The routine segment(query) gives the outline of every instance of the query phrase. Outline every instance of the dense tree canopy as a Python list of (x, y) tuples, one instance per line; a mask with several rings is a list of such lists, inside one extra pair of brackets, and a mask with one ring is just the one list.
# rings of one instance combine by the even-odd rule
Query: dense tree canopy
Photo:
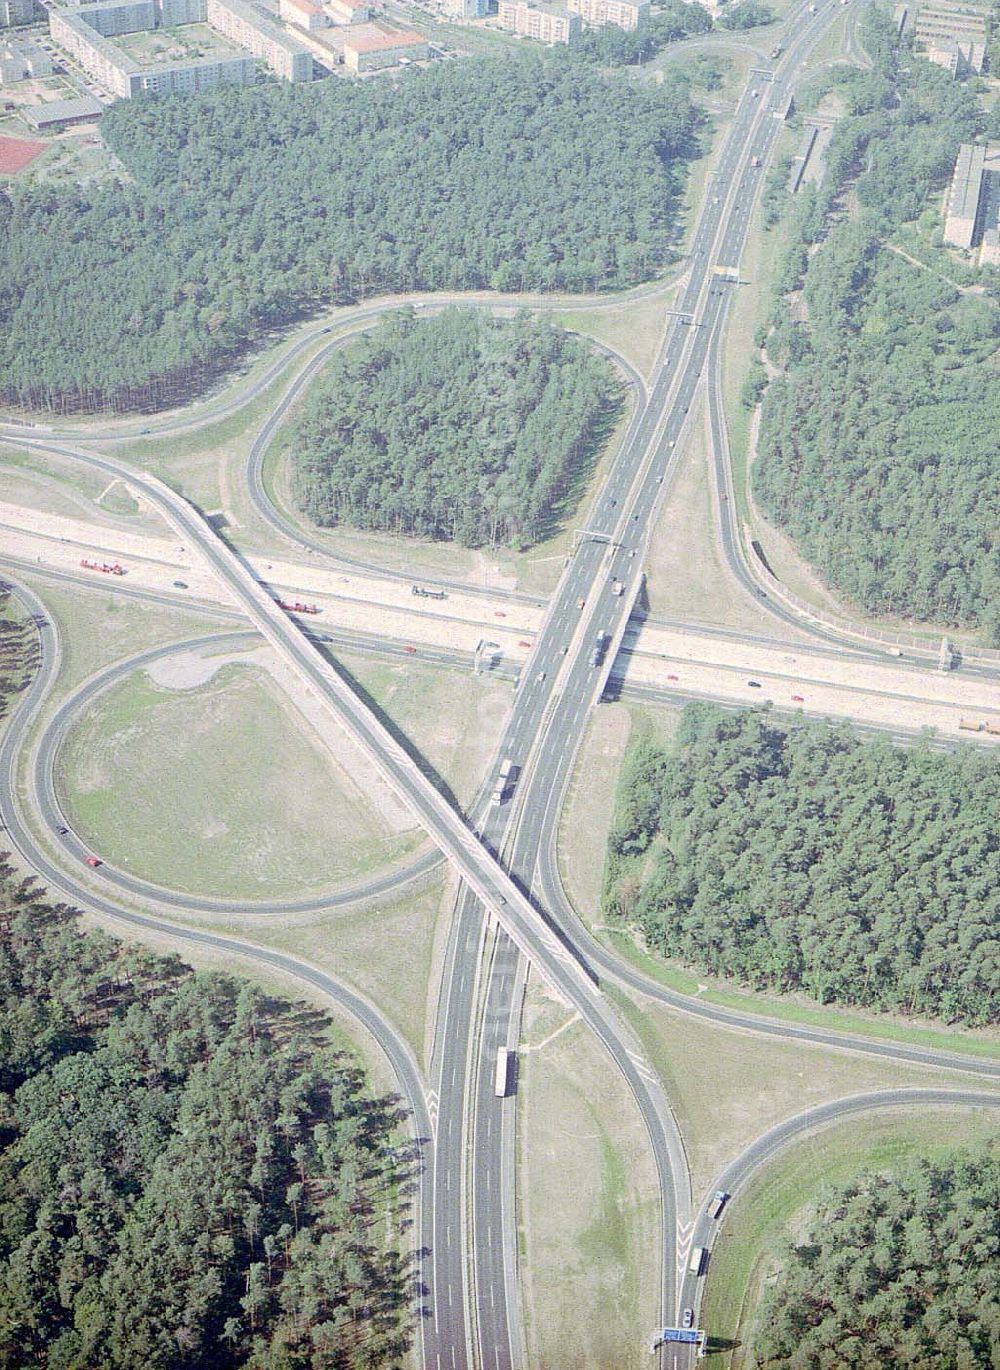
[(760, 3), (756, 0), (737, 0), (723, 8), (718, 20), (720, 27), (732, 30), (744, 30), (760, 26), (765, 26), (774, 22), (776, 16), (774, 11), (769, 5)]
[(675, 744), (666, 750), (647, 735), (638, 735), (623, 770), (618, 811), (611, 835), (605, 901), (610, 912), (637, 923), (651, 949), (758, 988), (805, 992), (822, 1002), (931, 1015), (978, 1025), (1000, 1022), (1000, 757), (969, 746), (951, 754), (899, 748), (884, 740), (863, 741), (850, 726), (807, 723), (786, 731), (772, 724), (766, 711), (729, 712), (701, 703), (686, 708)]
[(765, 512), (792, 535), (826, 579), (867, 611), (983, 628), (994, 639), (1000, 631), (1000, 504), (996, 436), (1000, 426), (1000, 393), (995, 381), (1000, 309), (989, 293), (959, 288), (893, 250), (892, 234), (947, 183), (959, 143), (974, 136), (982, 118), (974, 98), (939, 69), (916, 57), (902, 70), (877, 21), (869, 21), (877, 63), (873, 73), (848, 72), (838, 86), (853, 114), (839, 123), (829, 151), (824, 187), (801, 193), (790, 220), (794, 237), (779, 266), (781, 298), (767, 347), (785, 374), (768, 386), (763, 405), (759, 459), (753, 471), (755, 492)]
[(306, 514), (325, 527), (347, 522), (357, 527), (459, 541), (467, 545), (509, 543), (520, 548), (545, 536), (564, 496), (614, 421), (621, 403), (620, 385), (609, 362), (592, 352), (581, 340), (536, 319), (494, 320), (475, 309), (453, 309), (419, 322), (412, 311), (392, 316), (351, 348), (339, 353), (323, 373), (289, 438), (297, 502)]
[(0, 195), (0, 399), (56, 407), (150, 405), (183, 395), (266, 332), (327, 303), (385, 290), (584, 290), (632, 284), (653, 275), (671, 256), (684, 160), (694, 154), (698, 115), (679, 86), (641, 85), (579, 65), (524, 54), (413, 68), (398, 80), (222, 87), (201, 94), (121, 101), (103, 118), (103, 135), (129, 175), (125, 185), (61, 192), (43, 186)]
[(830, 1194), (821, 1205), (803, 1240), (788, 1251), (779, 1280), (768, 1297), (754, 1350), (756, 1364), (765, 1370), (922, 1370), (996, 1370), (1000, 1357), (1000, 1159), (994, 1152), (960, 1154), (939, 1163), (913, 1162), (888, 1175), (868, 1172)]
[(309, 1370), (397, 1365), (411, 1335), (406, 1320), (408, 1275), (386, 1232), (392, 1210), (395, 1103), (368, 1096), (361, 1073), (323, 1043), (326, 1021), (312, 1010), (269, 999), (247, 982), (204, 973), (78, 927), (75, 913), (52, 905), (2, 865), (0, 883), (0, 1367), (193, 1369)]
[(669, 44), (690, 36), (706, 33), (712, 29), (712, 19), (707, 10), (700, 5), (681, 0), (666, 0), (642, 27), (629, 32), (611, 23), (596, 29), (586, 29), (574, 39), (567, 49), (554, 51), (553, 58), (558, 61), (564, 52), (570, 59), (583, 58), (610, 67), (645, 63)]

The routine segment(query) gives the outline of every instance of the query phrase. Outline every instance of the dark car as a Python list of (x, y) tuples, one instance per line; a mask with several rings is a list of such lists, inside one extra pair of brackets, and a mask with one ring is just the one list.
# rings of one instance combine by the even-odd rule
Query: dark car
[(748, 680), (747, 683), (749, 687), (758, 689), (762, 688), (760, 682), (755, 680)]
[(180, 580), (176, 580), (172, 583), (174, 588), (183, 589), (187, 589), (188, 587), (187, 583)]

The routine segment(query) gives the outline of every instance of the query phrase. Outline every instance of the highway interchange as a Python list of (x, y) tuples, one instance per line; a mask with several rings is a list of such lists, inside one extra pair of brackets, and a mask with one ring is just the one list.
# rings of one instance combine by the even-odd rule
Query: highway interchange
[[(490, 806), (484, 790), (465, 823), (428, 784), (414, 762), (354, 697), (333, 666), (281, 611), (207, 524), (168, 487), (80, 444), (80, 435), (36, 434), (8, 427), (7, 436), (118, 477), (144, 494), (226, 588), (227, 597), (351, 729), (463, 878), (447, 951), (430, 1080), (423, 1082), (411, 1054), (370, 1003), (295, 959), (250, 947), (247, 952), (315, 983), (364, 1023), (388, 1055), (423, 1148), (419, 1242), (430, 1254), (423, 1271), (428, 1316), (420, 1322), (424, 1365), (510, 1367), (525, 1363), (513, 1235), (513, 1098), (498, 1100), (491, 1086), (497, 1045), (516, 1046), (527, 960), (603, 1041), (636, 1098), (650, 1138), (661, 1190), (661, 1319), (671, 1323), (683, 1305), (698, 1307), (694, 1283), (684, 1275), (683, 1252), (707, 1230), (702, 1206), (692, 1194), (681, 1140), (663, 1089), (637, 1043), (599, 988), (605, 979), (630, 986), (690, 1013), (746, 1030), (1000, 1078), (1000, 1064), (767, 1021), (671, 993), (630, 968), (584, 931), (562, 888), (555, 859), (556, 825), (588, 714), (603, 693), (639, 589), (645, 550), (676, 465), (696, 391), (707, 376), (718, 493), (727, 492), (730, 479), (718, 401), (719, 337), (733, 285), (712, 267), (738, 267), (756, 189), (777, 131), (775, 119), (802, 64), (837, 12), (828, 0), (813, 16), (803, 6), (792, 15), (786, 54), (770, 79), (755, 73), (739, 104), (691, 243), (688, 274), (648, 392), (643, 387), (624, 441), (548, 607), (496, 754), (516, 758), (522, 773), (511, 805)], [(101, 871), (107, 898), (79, 880), (39, 842), (17, 792), (18, 755), (58, 670), (59, 642), (41, 599), (20, 585), (16, 591), (39, 624), (43, 664), (0, 744), (1, 807), (13, 844), (48, 885), (85, 907), (194, 940), (240, 945), (134, 912), (135, 900), (196, 910), (205, 902), (148, 888), (117, 869)], [(288, 407), (329, 354), (326, 348), (311, 359), (270, 415), (252, 450), (247, 483), (257, 508), (286, 540), (309, 542), (272, 504), (261, 477), (264, 454)], [(70, 698), (46, 728), (31, 769), (30, 804), (50, 833), (63, 825), (51, 781), (52, 756), (79, 698)], [(828, 1118), (807, 1115), (759, 1141), (725, 1176), (730, 1187), (782, 1144)], [(718, 500), (717, 509), (731, 571), (758, 599), (763, 594), (740, 553), (731, 500)], [(430, 867), (427, 853), (373, 887), (341, 892), (344, 900), (382, 892)], [(941, 1090), (933, 1097), (995, 1104), (998, 1095)], [(803, 627), (789, 609), (768, 599), (774, 618)], [(601, 666), (591, 662), (597, 633), (610, 637)], [(830, 1119), (853, 1111), (846, 1101), (829, 1107)], [(87, 441), (116, 439), (120, 432), (87, 433)], [(71, 833), (65, 855), (80, 863)], [(621, 597), (611, 591), (616, 577), (628, 587)], [(291, 901), (268, 912), (304, 907)], [(383, 306), (357, 313), (374, 319)]]

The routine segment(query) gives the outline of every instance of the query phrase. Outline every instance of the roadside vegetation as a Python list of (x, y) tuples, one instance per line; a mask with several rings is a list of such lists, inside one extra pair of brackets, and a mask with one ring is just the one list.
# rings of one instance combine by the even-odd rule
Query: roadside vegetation
[[(743, 391), (750, 405), (764, 392), (758, 461), (753, 470), (754, 493), (763, 511), (792, 538), (828, 583), (865, 611), (980, 629), (990, 642), (1000, 642), (1000, 488), (996, 480), (996, 432), (1000, 426), (1000, 392), (995, 384), (1000, 332), (1000, 285), (995, 276), (971, 291), (898, 255), (893, 239), (946, 187), (959, 145), (983, 132), (986, 117), (973, 93), (921, 57), (897, 49), (887, 12), (872, 8), (860, 28), (875, 65), (870, 72), (841, 66), (827, 78), (848, 112), (833, 132), (821, 186), (805, 185), (789, 206), (774, 301), (761, 339), (779, 376), (768, 384), (758, 361)], [(764, 222), (775, 218), (772, 194)]]
[(621, 387), (609, 362), (577, 339), (537, 319), (496, 320), (468, 307), (419, 321), (411, 310), (393, 315), (332, 361), (323, 372), (289, 438), (297, 503), (314, 522), (327, 527), (341, 525), (480, 546), (504, 544), (520, 549), (549, 537), (561, 505), (616, 423), (621, 407)]
[(969, 747), (950, 754), (899, 748), (882, 739), (864, 742), (850, 726), (810, 723), (779, 729), (764, 711), (729, 712), (705, 703), (686, 707), (674, 744), (663, 746), (647, 733), (635, 736), (624, 761), (615, 821), (610, 836), (604, 900), (607, 915), (639, 928), (652, 952), (759, 989), (804, 993), (822, 1003), (936, 1017), (975, 1027), (1000, 1021), (1000, 947), (995, 936), (1000, 902), (1000, 842), (994, 817), (1000, 809), (1000, 767), (997, 757)]
[(82, 932), (74, 911), (48, 903), (42, 891), (0, 866), (0, 1182), (0, 1366), (100, 1366), (162, 1370), (209, 1365), (273, 1370), (322, 1364), (368, 1368), (399, 1363), (412, 1335), (407, 1320), (409, 1271), (392, 1243), (392, 1216), (403, 1169), (391, 1147), (400, 1115), (394, 1098), (372, 1098), (360, 1071), (324, 1044), (328, 1021), (313, 1009), (266, 997), (248, 982), (219, 974), (193, 972), (175, 957), (163, 958), (97, 931)]
[(12, 709), (15, 698), (28, 684), (39, 657), (39, 645), (37, 635), (30, 623), (18, 611), (18, 606), (7, 590), (0, 589), (0, 720)]
[(867, 1170), (854, 1181), (826, 1194), (802, 1239), (787, 1249), (779, 1279), (766, 1299), (763, 1320), (755, 1341), (756, 1361), (772, 1370), (818, 1370), (832, 1365), (858, 1368), (949, 1366), (988, 1370), (997, 1364), (1000, 1287), (996, 1277), (1000, 1255), (1000, 1159), (993, 1150), (957, 1154), (939, 1162), (912, 1161), (890, 1174)]
[(117, 103), (102, 122), (103, 137), (131, 177), (129, 184), (62, 194), (27, 189), (0, 196), (0, 400), (48, 409), (137, 408), (183, 401), (254, 343), (326, 305), (392, 290), (590, 290), (624, 287), (652, 277), (673, 257), (686, 161), (697, 155), (700, 118), (682, 84), (637, 84), (613, 74), (520, 53), (514, 57), (441, 63), (388, 82), (276, 83)]
[(584, 60), (608, 67), (643, 64), (668, 45), (682, 39), (707, 33), (713, 28), (712, 18), (703, 6), (690, 4), (683, 0), (666, 0), (640, 29), (629, 31), (612, 24), (585, 30), (563, 50), (553, 49), (553, 59)]

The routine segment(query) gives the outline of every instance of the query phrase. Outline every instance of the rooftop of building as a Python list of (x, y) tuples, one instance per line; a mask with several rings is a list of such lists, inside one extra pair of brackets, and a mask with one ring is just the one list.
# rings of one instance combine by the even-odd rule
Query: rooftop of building
[(68, 100), (47, 102), (43, 104), (24, 108), (23, 113), (28, 122), (37, 127), (66, 120), (101, 116), (105, 107), (93, 97), (84, 96)]
[(373, 24), (363, 24), (355, 27), (344, 39), (344, 46), (358, 52), (368, 52), (392, 49), (397, 47), (423, 45), (427, 44), (427, 39), (422, 35), (410, 30), (389, 31)]
[(962, 144), (956, 162), (948, 203), (948, 214), (960, 218), (975, 218), (977, 211), (986, 154), (986, 148), (980, 145)]
[(571, 17), (569, 10), (564, 6), (553, 3), (548, 0), (514, 0), (518, 7), (546, 14), (554, 18), (567, 19)]
[(223, 8), (234, 16), (238, 17), (257, 31), (292, 54), (298, 54), (308, 51), (301, 44), (277, 26), (270, 16), (243, 0), (219, 0)]
[(73, 13), (82, 16), (85, 22), (88, 15), (98, 11), (123, 10), (134, 8), (138, 5), (148, 6), (152, 10), (152, 0), (94, 0), (94, 2), (74, 6), (68, 10), (63, 9), (58, 12), (62, 14)]

